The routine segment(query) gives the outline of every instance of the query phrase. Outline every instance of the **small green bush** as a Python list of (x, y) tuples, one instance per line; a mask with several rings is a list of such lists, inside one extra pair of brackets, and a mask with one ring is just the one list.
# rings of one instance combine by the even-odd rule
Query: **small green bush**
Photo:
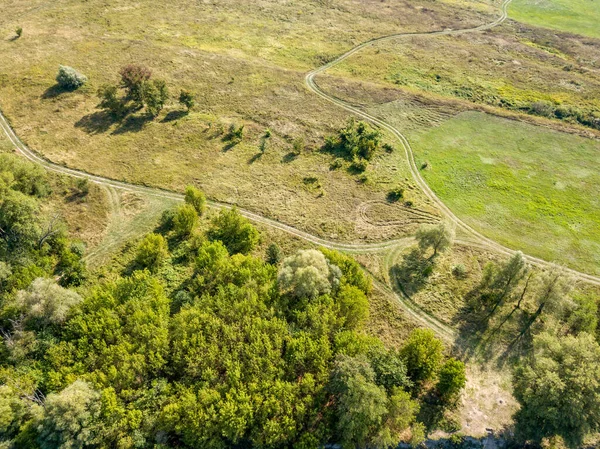
[(462, 264), (457, 264), (452, 267), (452, 273), (455, 277), (460, 278), (464, 278), (466, 275), (467, 271), (464, 265)]
[(23, 28), (20, 26), (18, 26), (15, 30), (15, 31), (17, 38), (20, 38), (22, 36)]
[(196, 209), (192, 205), (188, 204), (184, 204), (177, 208), (173, 217), (173, 227), (177, 235), (181, 237), (186, 237), (190, 236), (198, 221), (198, 215)]
[(397, 187), (389, 192), (387, 196), (388, 201), (392, 202), (396, 202), (400, 200), (404, 197), (404, 188), (400, 187)]
[(185, 90), (181, 90), (179, 97), (179, 103), (186, 108), (188, 112), (194, 107), (195, 103), (195, 98), (193, 94), (189, 91)]
[(64, 89), (76, 89), (84, 85), (87, 81), (87, 77), (77, 71), (72, 67), (60, 65), (56, 79), (59, 86)]
[(272, 265), (278, 265), (282, 259), (283, 255), (281, 248), (277, 245), (277, 244), (273, 243), (267, 248), (267, 262)]
[(185, 192), (185, 202), (190, 205), (194, 207), (194, 208), (200, 217), (204, 214), (206, 207), (206, 198), (203, 192), (197, 188), (193, 186), (187, 186)]

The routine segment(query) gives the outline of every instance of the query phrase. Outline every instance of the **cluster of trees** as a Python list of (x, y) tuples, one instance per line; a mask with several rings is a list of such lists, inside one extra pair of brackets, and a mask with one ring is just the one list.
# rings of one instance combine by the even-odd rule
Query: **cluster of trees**
[(352, 161), (352, 167), (357, 171), (361, 172), (366, 169), (368, 163), (382, 146), (381, 142), (382, 138), (380, 131), (373, 129), (368, 123), (361, 121), (356, 121), (352, 117), (345, 127), (339, 130), (337, 134), (327, 138), (323, 149), (347, 160)]
[[(157, 117), (169, 99), (169, 92), (165, 81), (160, 79), (152, 79), (152, 71), (146, 66), (131, 64), (122, 68), (119, 73), (120, 77), (120, 83), (116, 85), (103, 85), (98, 91), (98, 96), (100, 100), (98, 107), (107, 111), (116, 119), (121, 119), (133, 112), (144, 109), (152, 117)], [(179, 102), (189, 110), (195, 105), (195, 99), (191, 92), (182, 90), (179, 96)]]
[[(464, 365), (453, 359), (444, 360), (442, 343), (428, 330), (415, 331), (402, 349), (389, 349), (366, 332), (372, 283), (352, 258), (333, 251), (302, 250), (285, 258), (275, 244), (268, 248), (266, 261), (255, 255), (261, 235), (236, 209), (222, 210), (202, 226), (198, 225), (207, 203), (201, 192), (191, 187), (186, 190), (186, 202), (165, 216), (159, 232), (144, 237), (131, 257), (140, 270), (126, 271), (111, 280), (89, 282), (75, 290), (58, 285), (48, 272), (40, 272), (3, 291), (0, 312), (0, 446), (10, 448), (156, 448), (179, 447), (225, 448), (229, 447), (316, 448), (328, 443), (339, 443), (345, 448), (387, 448), (402, 440), (417, 444), (423, 440), (425, 429), (416, 419), (422, 389), (432, 387), (443, 401), (452, 402), (464, 385)], [(29, 269), (39, 269), (45, 262), (37, 259)]]
[(518, 252), (500, 264), (491, 263), (486, 266), (480, 284), (469, 296), (470, 305), (484, 331), (481, 337), (484, 343), (499, 341), (516, 356), (513, 379), (514, 393), (521, 406), (515, 417), (515, 437), (521, 443), (528, 442), (535, 445), (550, 444), (560, 447), (579, 448), (588, 436), (600, 430), (600, 365), (600, 345), (595, 337), (598, 320), (597, 298), (587, 295), (571, 295), (573, 281), (557, 266), (544, 271), (536, 270), (529, 266), (522, 253)]

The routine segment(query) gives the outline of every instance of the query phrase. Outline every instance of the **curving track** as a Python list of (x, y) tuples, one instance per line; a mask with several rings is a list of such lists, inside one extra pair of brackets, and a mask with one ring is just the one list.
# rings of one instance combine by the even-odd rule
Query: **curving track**
[[(457, 217), (435, 194), (422, 177), (415, 163), (413, 152), (409, 141), (401, 132), (390, 124), (324, 92), (315, 81), (315, 77), (348, 58), (362, 49), (378, 43), (410, 36), (433, 36), (458, 35), (483, 31), (499, 25), (506, 20), (508, 7), (512, 0), (505, 0), (501, 9), (501, 15), (493, 22), (473, 28), (457, 30), (446, 30), (416, 33), (400, 33), (376, 38), (360, 44), (331, 62), (308, 73), (305, 79), (307, 87), (318, 96), (386, 130), (399, 140), (405, 152), (414, 180), (430, 199), (443, 213), (446, 217), (468, 236), (467, 240), (456, 241), (461, 244), (491, 249), (506, 255), (514, 254), (514, 251), (495, 242), (484, 236)], [(51, 171), (79, 178), (87, 178), (92, 182), (105, 186), (149, 196), (179, 201), (183, 201), (183, 195), (172, 191), (128, 183), (91, 174), (81, 170), (72, 169), (52, 162), (31, 150), (19, 139), (2, 113), (0, 111), (0, 126), (19, 153), (31, 161)], [(363, 253), (378, 252), (405, 247), (413, 243), (412, 237), (375, 243), (354, 244), (331, 241), (313, 235), (280, 222), (240, 208), (240, 213), (254, 222), (280, 230), (294, 236), (324, 247), (352, 253)], [(426, 326), (431, 328), (444, 338), (453, 339), (455, 335), (454, 330), (422, 310), (407, 297), (397, 295), (389, 286), (375, 279), (375, 286), (389, 297), (394, 298), (405, 312)], [(574, 277), (600, 286), (600, 277), (595, 276), (569, 269), (564, 270)], [(548, 262), (532, 256), (525, 256), (534, 265), (543, 267), (550, 266)], [(230, 208), (234, 205), (209, 200), (208, 205), (214, 208)]]

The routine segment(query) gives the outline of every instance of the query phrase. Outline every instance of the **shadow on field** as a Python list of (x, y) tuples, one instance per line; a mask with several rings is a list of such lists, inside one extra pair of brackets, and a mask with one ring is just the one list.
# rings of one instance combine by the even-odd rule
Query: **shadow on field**
[(182, 110), (175, 110), (177, 111), (172, 111), (168, 112), (161, 122), (165, 123), (177, 120), (182, 118), (189, 114), (187, 113), (189, 112)]
[(87, 133), (92, 135), (106, 132), (116, 121), (108, 112), (104, 111), (96, 111), (96, 112), (83, 116), (80, 120), (75, 123), (75, 127), (83, 130)]
[(71, 89), (67, 89), (60, 86), (59, 84), (56, 84), (52, 86), (45, 90), (41, 96), (42, 99), (52, 99), (57, 97), (61, 95), (61, 94), (73, 92), (78, 89), (75, 88)]
[(418, 249), (414, 249), (404, 256), (401, 262), (391, 267), (390, 272), (390, 278), (394, 280), (394, 284), (402, 288), (405, 294), (410, 296), (416, 293), (426, 285), (434, 267), (434, 261), (424, 257), (423, 252)]

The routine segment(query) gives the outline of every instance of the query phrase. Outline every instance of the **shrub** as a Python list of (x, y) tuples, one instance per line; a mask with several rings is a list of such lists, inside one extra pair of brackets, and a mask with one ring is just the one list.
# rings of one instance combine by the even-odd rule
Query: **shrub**
[(139, 103), (142, 102), (143, 91), (143, 86), (150, 78), (152, 74), (151, 70), (145, 66), (130, 64), (122, 68), (119, 73), (121, 77), (121, 86), (126, 88), (131, 99)]
[(15, 31), (17, 38), (20, 38), (22, 36), (23, 28), (20, 26), (18, 26), (15, 30)]
[(198, 215), (194, 207), (188, 204), (184, 204), (177, 208), (173, 217), (173, 227), (177, 235), (181, 237), (185, 237), (190, 236), (198, 221)]
[(355, 172), (356, 173), (361, 173), (365, 171), (368, 167), (368, 163), (366, 160), (359, 159), (355, 160), (354, 160), (350, 166), (351, 171)]
[(116, 86), (104, 85), (98, 89), (97, 95), (100, 99), (99, 108), (107, 110), (112, 117), (116, 119), (121, 119), (126, 115), (128, 111), (126, 106), (122, 100), (118, 96), (118, 89)]
[(403, 198), (404, 196), (404, 188), (400, 187), (397, 187), (389, 192), (387, 196), (388, 200), (392, 202), (396, 202)]
[(153, 233), (146, 235), (138, 247), (136, 257), (136, 261), (139, 265), (152, 271), (154, 271), (159, 268), (168, 256), (168, 248), (167, 243), (163, 236), (159, 234)]
[(246, 218), (242, 216), (236, 208), (229, 209), (231, 210), (223, 209), (212, 221), (211, 227), (207, 234), (209, 238), (214, 241), (221, 241), (232, 255), (238, 253), (247, 254), (253, 250), (260, 240), (260, 236), (258, 232)]
[(394, 151), (394, 147), (391, 145), (387, 143), (386, 143), (381, 147), (388, 153), (392, 153)]
[(60, 65), (56, 79), (59, 86), (64, 89), (76, 89), (80, 87), (87, 82), (87, 77), (84, 75), (76, 71), (74, 68), (66, 66)]
[(282, 252), (280, 248), (277, 244), (273, 243), (267, 248), (267, 262), (272, 265), (278, 265), (280, 262), (282, 258)]
[(452, 273), (455, 277), (460, 278), (464, 278), (466, 275), (466, 271), (467, 273), (465, 266), (462, 264), (457, 264), (452, 267)]
[(244, 126), (245, 125), (241, 125), (238, 127), (232, 123), (229, 127), (229, 129), (223, 140), (232, 142), (237, 143), (241, 142), (243, 140)]
[(331, 152), (338, 153), (347, 159), (352, 160), (359, 158), (360, 159), (370, 160), (381, 145), (381, 133), (366, 123), (361, 121), (357, 122), (351, 118), (345, 128), (341, 129), (336, 136), (327, 138), (324, 149)]
[(192, 205), (200, 217), (204, 214), (206, 207), (206, 198), (203, 192), (193, 186), (187, 186), (185, 193), (185, 203)]
[(294, 139), (292, 144), (293, 148), (293, 152), (296, 154), (300, 154), (305, 147), (305, 143), (303, 138), (302, 137), (298, 137)]
[(195, 103), (195, 98), (193, 94), (189, 91), (185, 90), (181, 90), (179, 97), (179, 103), (186, 108), (188, 112), (194, 107)]
[(146, 107), (148, 112), (152, 117), (156, 117), (163, 108), (169, 96), (166, 84), (163, 80), (152, 80), (152, 81), (144, 83), (142, 87), (142, 100)]

